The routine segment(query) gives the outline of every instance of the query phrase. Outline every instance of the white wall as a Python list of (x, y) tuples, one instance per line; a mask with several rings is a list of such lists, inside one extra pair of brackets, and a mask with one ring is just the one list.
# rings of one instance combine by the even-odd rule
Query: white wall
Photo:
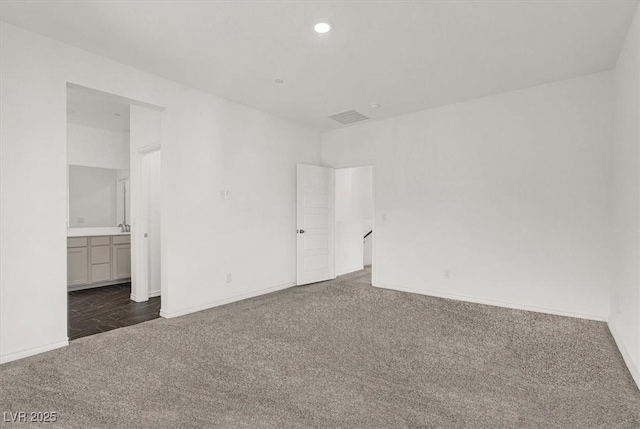
[[(119, 180), (125, 170), (127, 178), (130, 165), (129, 133), (86, 126), (67, 122), (67, 162), (72, 166), (78, 166), (95, 167), (99, 169), (109, 169), (113, 172), (120, 171), (117, 175)], [(99, 178), (88, 175), (89, 170), (75, 170), (77, 179), (85, 183), (74, 183), (70, 176), (69, 187), (69, 227), (73, 228), (82, 227), (92, 227), (115, 226), (119, 224), (122, 217), (122, 203), (111, 196), (111, 189), (107, 190), (103, 183), (98, 184)], [(96, 194), (92, 195), (88, 193), (88, 186), (100, 186), (104, 195), (98, 199)], [(104, 179), (106, 174), (112, 174), (105, 172), (97, 174)], [(81, 223), (77, 221), (78, 216), (84, 218), (85, 222)], [(115, 189), (117, 183), (109, 187)]]
[(613, 286), (611, 292), (610, 327), (636, 381), (640, 386), (640, 296), (640, 139), (640, 33), (639, 12), (637, 12), (618, 61), (614, 72), (615, 90), (615, 120), (613, 152), (613, 184), (612, 188), (614, 253)]
[[(0, 361), (7, 361), (64, 345), (67, 341), (66, 246), (66, 86), (68, 82), (164, 107), (162, 127), (162, 197), (163, 283), (168, 293), (163, 299), (163, 314), (172, 316), (292, 285), (295, 281), (295, 197), (296, 163), (318, 163), (319, 134), (275, 117), (169, 81), (41, 36), (1, 23), (0, 28), (0, 189), (2, 196), (0, 215)], [(231, 200), (218, 200), (219, 189), (230, 190)], [(225, 285), (224, 281), (227, 272), (233, 273), (233, 283)]]
[(373, 259), (373, 234), (372, 232), (364, 241), (363, 258), (363, 262), (364, 266), (368, 266), (372, 265)]
[(335, 205), (336, 211), (336, 236), (335, 240), (336, 246), (336, 276), (362, 269), (364, 262), (364, 253), (363, 236), (373, 228), (373, 167), (369, 166), (363, 167), (344, 168), (336, 170), (336, 201)]
[(116, 192), (118, 170), (71, 165), (69, 165), (69, 227), (101, 227), (116, 226), (116, 213), (117, 209)]
[(69, 164), (116, 169), (129, 169), (129, 136), (127, 132), (121, 132), (84, 126), (72, 123), (67, 123), (67, 158)]
[(608, 291), (610, 281), (610, 150), (612, 125), (611, 74), (607, 72), (544, 86), (527, 89), (329, 132), (323, 135), (323, 162), (329, 166), (375, 160), (376, 253), (374, 262), (374, 285), (390, 288), (516, 307), (604, 319), (608, 316)]

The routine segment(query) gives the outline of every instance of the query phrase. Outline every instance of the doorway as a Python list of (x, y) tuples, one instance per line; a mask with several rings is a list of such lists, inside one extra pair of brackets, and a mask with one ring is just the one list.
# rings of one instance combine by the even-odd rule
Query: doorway
[(73, 84), (67, 84), (67, 249), (68, 335), (71, 340), (142, 322), (160, 317), (161, 295), (160, 258), (160, 194), (160, 161), (161, 109), (122, 97)]
[(368, 275), (369, 279), (374, 278), (375, 241), (374, 226), (375, 222), (374, 207), (374, 164), (364, 165), (346, 166), (336, 169), (328, 167), (297, 164), (297, 285), (303, 285), (332, 279), (338, 276), (360, 271)]
[(373, 166), (359, 166), (355, 167), (340, 168), (335, 170), (335, 220), (336, 230), (335, 245), (336, 275), (338, 276), (366, 269), (370, 270), (373, 260), (372, 256), (374, 232), (373, 173)]

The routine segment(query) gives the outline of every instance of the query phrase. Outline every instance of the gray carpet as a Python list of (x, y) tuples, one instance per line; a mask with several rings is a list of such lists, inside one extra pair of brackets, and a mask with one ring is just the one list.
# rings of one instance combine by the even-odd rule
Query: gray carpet
[(58, 423), (33, 427), (78, 428), (298, 428), (640, 428), (640, 396), (604, 323), (479, 305), (368, 287), (370, 271), (366, 270), (329, 282), (291, 289), (170, 320), (160, 319), (74, 341), (69, 347), (0, 366), (0, 411), (58, 411)]

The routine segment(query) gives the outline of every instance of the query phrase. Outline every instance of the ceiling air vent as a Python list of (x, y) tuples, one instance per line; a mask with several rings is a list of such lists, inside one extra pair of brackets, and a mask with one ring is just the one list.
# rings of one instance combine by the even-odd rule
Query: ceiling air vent
[(349, 124), (369, 119), (370, 118), (360, 113), (355, 110), (349, 110), (347, 111), (327, 116), (332, 119), (342, 124)]

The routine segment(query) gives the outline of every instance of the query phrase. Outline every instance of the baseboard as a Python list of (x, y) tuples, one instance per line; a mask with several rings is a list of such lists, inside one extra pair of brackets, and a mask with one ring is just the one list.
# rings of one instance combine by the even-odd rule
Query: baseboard
[(142, 301), (143, 300), (138, 300), (136, 295), (132, 293), (130, 295), (130, 300), (134, 301), (135, 302), (145, 302), (149, 299)]
[(336, 273), (336, 276), (340, 276), (363, 270), (364, 268), (364, 266), (360, 266), (352, 269), (350, 269), (347, 271)]
[(609, 320), (608, 325), (609, 331), (610, 331), (627, 367), (638, 389), (640, 389), (640, 372), (637, 367), (632, 360), (630, 355), (623, 342), (621, 337), (613, 324)]
[[(148, 293), (148, 298), (151, 298), (161, 296), (161, 291), (154, 291)], [(130, 294), (130, 298), (132, 301), (139, 302), (144, 302), (148, 300), (140, 301), (138, 300), (136, 295), (132, 293)]]
[(68, 292), (77, 291), (96, 288), (107, 286), (117, 285), (131, 282), (131, 278), (126, 278), (122, 279), (112, 280), (106, 281), (93, 283), (80, 285), (70, 286), (66, 287)]
[(188, 308), (186, 309), (170, 312), (160, 309), (160, 316), (166, 318), (172, 318), (200, 311), (219, 306), (258, 296), (277, 291), (289, 288), (295, 286), (295, 282), (291, 282), (263, 289), (253, 292), (236, 296), (229, 298), (212, 302), (205, 304)]
[(500, 301), (483, 299), (457, 294), (451, 294), (426, 290), (405, 287), (401, 287), (377, 283), (373, 285), (380, 288), (412, 293), (456, 300), (486, 305), (543, 313), (569, 317), (585, 319), (604, 322), (608, 322), (607, 318), (603, 316), (570, 312), (549, 308), (530, 306)]
[(56, 349), (70, 345), (67, 337), (65, 340), (44, 345), (8, 354), (9, 355), (0, 356), (0, 364), (1, 364), (35, 355)]

